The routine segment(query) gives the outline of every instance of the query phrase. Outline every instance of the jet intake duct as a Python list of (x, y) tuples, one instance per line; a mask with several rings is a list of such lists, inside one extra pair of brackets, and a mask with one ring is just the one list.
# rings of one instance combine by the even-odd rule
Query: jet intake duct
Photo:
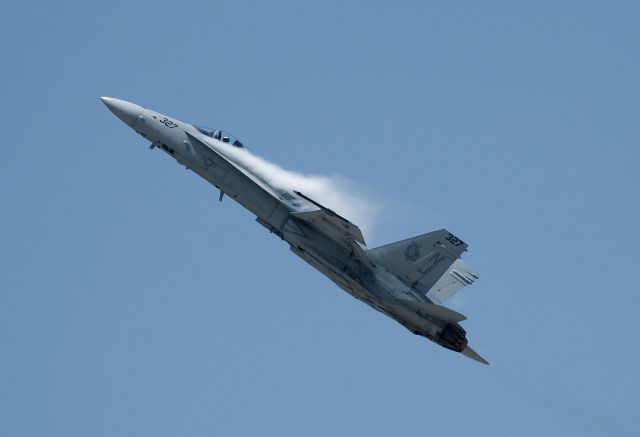
[(462, 352), (467, 346), (468, 341), (466, 338), (466, 332), (458, 324), (454, 324), (448, 323), (441, 332), (438, 338), (437, 342), (442, 346), (448, 349), (453, 350), (457, 352)]

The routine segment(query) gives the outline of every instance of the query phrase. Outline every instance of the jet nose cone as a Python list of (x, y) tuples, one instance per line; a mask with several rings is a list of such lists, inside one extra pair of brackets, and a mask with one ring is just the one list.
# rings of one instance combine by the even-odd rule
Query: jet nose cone
[(127, 101), (109, 97), (101, 97), (102, 102), (107, 106), (110, 111), (126, 124), (132, 128), (138, 116), (141, 112), (143, 108), (137, 105)]

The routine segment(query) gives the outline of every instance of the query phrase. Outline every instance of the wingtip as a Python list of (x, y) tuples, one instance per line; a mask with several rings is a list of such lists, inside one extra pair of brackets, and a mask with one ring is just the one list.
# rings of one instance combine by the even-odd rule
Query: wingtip
[(486, 360), (471, 348), (471, 347), (467, 346), (461, 353), (466, 356), (474, 360), (486, 365), (489, 365), (489, 362)]

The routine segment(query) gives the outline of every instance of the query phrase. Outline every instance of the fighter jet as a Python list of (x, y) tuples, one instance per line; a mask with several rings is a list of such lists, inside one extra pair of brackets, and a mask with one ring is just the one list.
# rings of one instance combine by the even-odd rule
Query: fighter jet
[(219, 200), (226, 194), (256, 216), (256, 221), (288, 244), (291, 251), (325, 275), (339, 287), (357, 299), (397, 321), (413, 333), (484, 364), (489, 363), (468, 346), (465, 330), (459, 324), (465, 316), (440, 304), (465, 286), (474, 283), (479, 274), (459, 257), (469, 247), (461, 238), (444, 229), (374, 248), (367, 248), (361, 230), (348, 220), (293, 186), (286, 189), (270, 185), (264, 178), (250, 170), (241, 157), (248, 152), (241, 141), (221, 130), (199, 127), (120, 99), (102, 97), (103, 104), (123, 122), (151, 143), (150, 149), (157, 148), (219, 189)]

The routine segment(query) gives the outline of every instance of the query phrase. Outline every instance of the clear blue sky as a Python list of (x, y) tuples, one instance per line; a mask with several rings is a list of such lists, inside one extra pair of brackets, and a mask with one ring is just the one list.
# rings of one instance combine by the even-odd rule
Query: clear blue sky
[[(640, 354), (638, 344), (640, 209), (640, 49), (640, 8), (637, 2), (313, 2), (119, 2), (34, 2), (9, 0), (0, 13), (2, 156), (0, 167), (0, 436), (366, 436), (541, 436), (639, 436)], [(373, 246), (446, 227), (471, 245), (465, 259), (482, 273), (480, 279), (451, 304), (470, 318), (463, 323), (472, 344), (493, 363), (488, 368), (436, 346), (348, 296), (289, 252), (285, 244), (264, 231), (247, 211), (227, 199), (220, 205), (215, 189), (146, 144), (102, 106), (101, 95), (126, 99), (188, 121), (226, 129), (241, 138), (257, 153), (289, 169), (348, 177), (384, 208), (367, 240)]]

